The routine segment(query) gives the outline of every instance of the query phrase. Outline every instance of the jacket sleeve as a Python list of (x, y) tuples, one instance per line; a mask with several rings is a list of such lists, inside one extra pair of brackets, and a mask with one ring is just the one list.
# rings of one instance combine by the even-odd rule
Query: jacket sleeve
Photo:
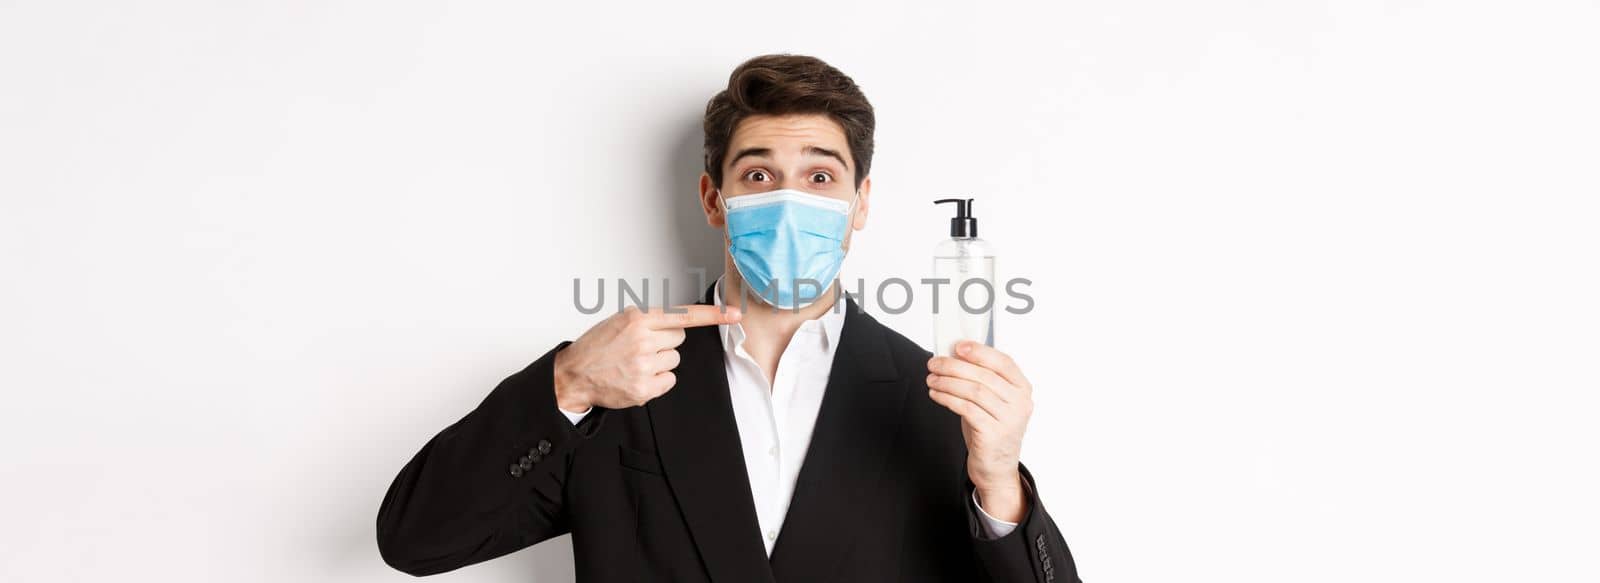
[(559, 411), (554, 398), (553, 367), (555, 354), (571, 342), (564, 341), (522, 370), (501, 381), (475, 409), (437, 434), (402, 468), (388, 489), (377, 515), (376, 529), (379, 552), (386, 563), (403, 572), (419, 576), (444, 572), (498, 557), (568, 532), (563, 496), (573, 451), (597, 432), (607, 413), (598, 408), (575, 426)]
[[(1075, 564), (1063, 536), (1044, 508), (1032, 475), (1024, 465), (1019, 464), (1028, 498), (1028, 507), (1017, 527), (1004, 536), (992, 540), (984, 535), (975, 512), (967, 512), (970, 538), (981, 569), (987, 576), (989, 583), (1081, 583)], [(969, 493), (973, 486), (969, 478), (965, 485)]]

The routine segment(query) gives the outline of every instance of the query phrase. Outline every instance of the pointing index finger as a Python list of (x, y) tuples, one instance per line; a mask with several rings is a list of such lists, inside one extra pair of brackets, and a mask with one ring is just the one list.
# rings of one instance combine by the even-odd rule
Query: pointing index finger
[(697, 304), (677, 307), (672, 311), (661, 311), (655, 314), (651, 327), (656, 329), (677, 328), (682, 328), (735, 323), (739, 321), (741, 316), (738, 308), (730, 306), (724, 307)]

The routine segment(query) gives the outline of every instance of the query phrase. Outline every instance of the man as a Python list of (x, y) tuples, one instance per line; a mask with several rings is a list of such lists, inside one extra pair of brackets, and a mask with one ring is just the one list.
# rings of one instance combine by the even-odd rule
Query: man
[(743, 63), (708, 105), (704, 121), (706, 164), (698, 195), (709, 226), (726, 232), (725, 272), (695, 307), (620, 311), (501, 382), (478, 407), (437, 435), (398, 473), (376, 519), (379, 548), (387, 564), (413, 575), (435, 574), (483, 561), (571, 532), (578, 581), (797, 582), (1078, 582), (1074, 561), (1018, 455), (1032, 405), (1030, 385), (1015, 362), (996, 349), (972, 342), (957, 344), (954, 357), (937, 357), (862, 312), (854, 299), (838, 294), (837, 271), (853, 231), (866, 226), (875, 114), (853, 80), (817, 58), (769, 54)]

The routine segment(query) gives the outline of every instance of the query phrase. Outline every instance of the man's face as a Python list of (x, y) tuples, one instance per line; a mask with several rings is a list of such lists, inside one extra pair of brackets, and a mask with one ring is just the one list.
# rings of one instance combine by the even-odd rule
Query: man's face
[[(722, 195), (730, 198), (781, 189), (792, 189), (849, 202), (856, 196), (854, 167), (846, 136), (839, 124), (826, 115), (751, 116), (741, 121), (734, 129), (723, 165)], [(708, 174), (701, 174), (700, 189), (702, 205), (711, 226), (721, 228), (726, 225), (717, 196), (718, 185), (713, 184)], [(852, 220), (852, 231), (865, 227), (870, 189), (870, 178), (863, 180)]]

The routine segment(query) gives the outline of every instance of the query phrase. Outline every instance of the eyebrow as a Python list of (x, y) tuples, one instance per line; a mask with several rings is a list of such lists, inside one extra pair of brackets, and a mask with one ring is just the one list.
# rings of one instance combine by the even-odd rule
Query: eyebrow
[[(847, 171), (850, 167), (848, 164), (838, 151), (815, 146), (807, 146), (802, 150), (804, 154), (813, 155), (817, 155), (831, 157), (838, 161)], [(736, 154), (729, 162), (729, 166), (733, 166), (742, 158), (747, 156), (764, 157), (770, 157), (772, 153), (771, 148), (761, 147), (751, 147), (740, 150)]]

